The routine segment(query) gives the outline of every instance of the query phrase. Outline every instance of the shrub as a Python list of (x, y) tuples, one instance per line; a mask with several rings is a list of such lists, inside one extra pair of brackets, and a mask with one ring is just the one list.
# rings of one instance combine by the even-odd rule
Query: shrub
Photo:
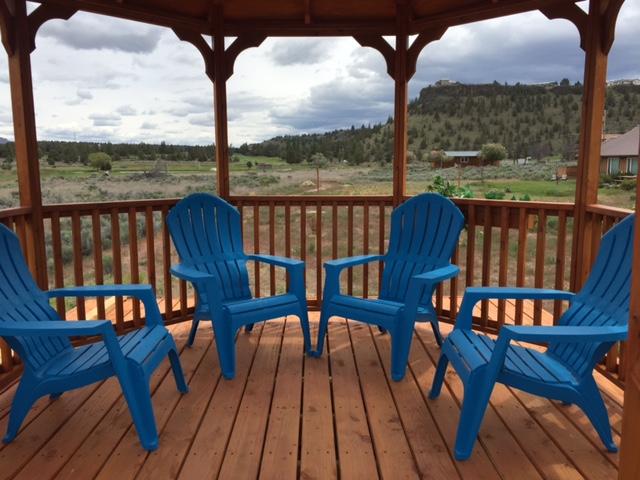
[(636, 180), (630, 179), (626, 179), (621, 182), (620, 187), (622, 190), (627, 191), (633, 191), (636, 187)]
[(103, 152), (94, 152), (89, 155), (89, 162), (92, 168), (101, 171), (110, 171), (112, 168), (111, 161), (111, 157), (107, 154)]
[(499, 200), (505, 199), (505, 195), (506, 195), (504, 191), (494, 190), (489, 190), (484, 195), (486, 199)]

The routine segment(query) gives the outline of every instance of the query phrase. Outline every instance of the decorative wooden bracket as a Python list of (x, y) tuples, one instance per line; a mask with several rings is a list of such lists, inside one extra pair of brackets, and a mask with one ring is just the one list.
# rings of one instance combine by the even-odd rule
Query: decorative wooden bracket
[(13, 14), (10, 10), (6, 0), (0, 0), (0, 39), (8, 55), (12, 55), (15, 47), (14, 41), (15, 42), (13, 18)]
[(395, 50), (391, 46), (382, 36), (374, 35), (357, 35), (353, 37), (361, 46), (373, 48), (380, 52), (384, 57), (387, 67), (387, 72), (393, 79), (395, 72)]
[(588, 19), (588, 14), (575, 4), (573, 3), (559, 3), (540, 8), (540, 12), (544, 14), (549, 20), (558, 19), (566, 19), (575, 25), (580, 35), (580, 46), (584, 51), (586, 48), (586, 39)]
[(605, 54), (609, 53), (615, 38), (615, 28), (619, 12), (624, 0), (611, 0), (608, 5), (603, 15), (602, 22), (603, 22), (602, 49)]
[(410, 79), (415, 74), (418, 56), (425, 47), (431, 42), (439, 40), (443, 36), (447, 29), (447, 27), (442, 27), (420, 33), (415, 39), (407, 51), (407, 78)]
[(69, 6), (49, 3), (44, 3), (38, 7), (28, 16), (29, 24), (29, 32), (30, 52), (34, 51), (36, 47), (35, 43), (35, 39), (37, 32), (42, 25), (46, 22), (53, 19), (58, 19), (67, 20), (77, 12), (77, 9)]
[(240, 53), (249, 48), (260, 46), (267, 36), (254, 33), (249, 33), (237, 37), (229, 47), (225, 51), (225, 59), (226, 67), (225, 72), (227, 81), (233, 73), (235, 61)]
[[(443, 36), (447, 29), (446, 27), (440, 27), (420, 33), (413, 42), (407, 51), (407, 81), (415, 74), (417, 61), (419, 55), (425, 46), (434, 41), (438, 40)], [(379, 51), (384, 57), (387, 67), (387, 73), (393, 78), (395, 78), (395, 65), (396, 57), (394, 48), (381, 36), (373, 35), (358, 35), (353, 37), (361, 46), (373, 48)]]
[[(201, 53), (205, 63), (205, 72), (212, 82), (215, 82), (214, 65), (214, 49), (207, 43), (202, 35), (194, 31), (174, 28), (174, 32), (180, 40), (190, 43)], [(266, 39), (266, 35), (252, 34), (243, 35), (236, 38), (233, 42), (223, 53), (225, 57), (225, 80), (229, 79), (233, 73), (234, 64), (236, 59), (241, 52), (252, 47), (257, 47)]]
[(177, 28), (173, 28), (173, 31), (180, 40), (190, 43), (201, 53), (205, 64), (205, 72), (212, 82), (215, 81), (214, 68), (214, 54), (213, 49), (205, 40), (202, 35), (194, 31), (181, 29)]

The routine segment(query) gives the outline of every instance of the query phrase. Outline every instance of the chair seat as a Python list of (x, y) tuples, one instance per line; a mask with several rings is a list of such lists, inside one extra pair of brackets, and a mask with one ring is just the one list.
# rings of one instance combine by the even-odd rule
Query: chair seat
[[(548, 354), (532, 349), (512, 344), (508, 348), (505, 361), (498, 381), (520, 387), (522, 381), (549, 384), (577, 385), (578, 381), (572, 372), (568, 368)], [(462, 329), (455, 329), (447, 338), (443, 348), (459, 373), (464, 376), (470, 372), (488, 364), (495, 347), (495, 341), (489, 336)]]
[[(105, 343), (101, 341), (67, 350), (58, 355), (43, 368), (41, 373), (47, 376), (69, 376), (92, 369), (97, 369), (110, 365), (110, 359)], [(125, 357), (139, 364), (143, 364), (148, 357), (152, 354), (160, 343), (168, 337), (169, 333), (162, 325), (152, 327), (144, 327), (124, 335), (118, 337), (118, 341)]]
[(300, 315), (300, 303), (296, 295), (289, 293), (285, 294), (266, 297), (254, 298), (228, 302), (223, 302), (223, 308), (227, 310), (233, 321), (236, 326), (263, 321), (292, 314), (296, 315)]
[[(404, 308), (405, 304), (389, 300), (379, 299), (367, 299), (343, 295), (334, 295), (331, 299), (329, 308), (332, 315), (341, 316), (352, 319), (359, 320), (366, 319), (367, 322), (386, 325), (390, 322), (394, 321)], [(418, 321), (428, 315), (428, 310), (423, 307), (418, 307)]]

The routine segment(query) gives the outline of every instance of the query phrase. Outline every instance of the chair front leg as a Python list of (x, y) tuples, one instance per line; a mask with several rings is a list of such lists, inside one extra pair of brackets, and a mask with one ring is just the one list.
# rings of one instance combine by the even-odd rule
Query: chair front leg
[(495, 382), (486, 378), (486, 368), (481, 368), (471, 373), (465, 385), (463, 402), (456, 437), (454, 453), (456, 460), (465, 460), (469, 458), (473, 450), (479, 431)]
[(403, 313), (396, 322), (391, 334), (391, 372), (393, 381), (400, 381), (404, 378), (406, 371), (413, 335), (415, 320), (410, 314)]
[(591, 376), (583, 385), (581, 389), (581, 399), (576, 403), (585, 413), (591, 422), (598, 434), (601, 440), (608, 451), (614, 453), (619, 450), (613, 439), (611, 429), (608, 413), (600, 392), (594, 379)]
[(220, 368), (225, 379), (232, 380), (235, 376), (236, 364), (235, 341), (235, 330), (232, 326), (231, 318), (226, 314), (222, 312), (219, 314), (213, 314), (214, 318), (212, 321)]
[(3, 443), (10, 443), (16, 436), (27, 414), (38, 397), (34, 395), (34, 393), (37, 381), (26, 370), (19, 384), (11, 406), (11, 410), (9, 416), (7, 431), (3, 439)]
[(308, 309), (306, 297), (306, 293), (304, 273), (304, 265), (297, 266), (289, 268), (289, 292), (293, 294), (297, 297), (299, 306), (299, 312), (298, 316), (303, 334), (305, 352), (309, 355), (313, 355), (314, 353), (311, 346), (310, 331), (308, 317)]
[(159, 443), (157, 430), (151, 398), (151, 393), (149, 385), (149, 380), (145, 375), (140, 365), (128, 362), (127, 368), (128, 372), (127, 378), (123, 379), (119, 378), (125, 399), (127, 403), (140, 441), (144, 449), (149, 451), (153, 451), (157, 449)]

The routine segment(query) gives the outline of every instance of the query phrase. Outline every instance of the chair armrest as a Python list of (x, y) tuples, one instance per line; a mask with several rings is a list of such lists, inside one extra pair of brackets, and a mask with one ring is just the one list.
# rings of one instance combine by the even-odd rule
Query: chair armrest
[(51, 290), (46, 293), (49, 298), (68, 297), (99, 297), (114, 296), (123, 297), (123, 296), (136, 298), (142, 302), (145, 308), (145, 316), (149, 325), (163, 325), (162, 319), (156, 299), (155, 295), (151, 286), (147, 284), (129, 284), (125, 285), (100, 285), (71, 287)]
[(385, 259), (383, 255), (362, 255), (332, 260), (325, 262), (324, 266), (326, 273), (324, 290), (323, 291), (323, 301), (327, 300), (340, 292), (340, 275), (343, 269), (365, 264)]
[(565, 300), (570, 301), (574, 298), (575, 294), (571, 292), (549, 289), (528, 288), (506, 287), (470, 287), (465, 290), (463, 300), (458, 315), (455, 328), (470, 329), (472, 322), (472, 317), (473, 309), (478, 302), (482, 300), (496, 299), (533, 300)]
[[(170, 270), (171, 274), (182, 280), (183, 280), (193, 283), (196, 289), (201, 288), (203, 289), (207, 296), (207, 303), (210, 305), (217, 305), (221, 304), (219, 292), (223, 289), (217, 276), (213, 274), (200, 271), (193, 267), (183, 264), (179, 264), (171, 267)], [(201, 295), (204, 292), (200, 291)]]
[(345, 268), (348, 268), (384, 259), (384, 255), (363, 255), (359, 256), (356, 256), (332, 260), (328, 261), (324, 263), (324, 267), (327, 271), (331, 270), (335, 270), (339, 271)]
[(533, 342), (570, 342), (574, 343), (585, 342), (592, 342), (596, 341), (603, 342), (627, 340), (628, 332), (628, 327), (626, 326), (518, 326), (504, 325), (500, 331), (500, 336), (505, 336), (510, 340), (515, 340)]
[(87, 336), (103, 335), (109, 331), (113, 332), (113, 328), (111, 322), (107, 320), (77, 321), (69, 322), (61, 320), (53, 320), (55, 321), (29, 322), (22, 321), (14, 322), (3, 322), (0, 325), (0, 336), (7, 336), (11, 337), (18, 336)]
[(252, 254), (247, 256), (247, 259), (260, 262), (265, 263), (276, 266), (286, 268), (286, 269), (304, 267), (305, 263), (301, 260), (278, 256), (269, 255), (261, 254)]
[(436, 284), (448, 279), (452, 278), (458, 275), (461, 269), (457, 266), (451, 264), (446, 266), (435, 269), (421, 274), (414, 275), (411, 280), (419, 285), (424, 284)]
[(170, 273), (179, 279), (191, 282), (198, 282), (216, 280), (218, 279), (212, 274), (200, 271), (192, 267), (181, 264), (171, 266)]

